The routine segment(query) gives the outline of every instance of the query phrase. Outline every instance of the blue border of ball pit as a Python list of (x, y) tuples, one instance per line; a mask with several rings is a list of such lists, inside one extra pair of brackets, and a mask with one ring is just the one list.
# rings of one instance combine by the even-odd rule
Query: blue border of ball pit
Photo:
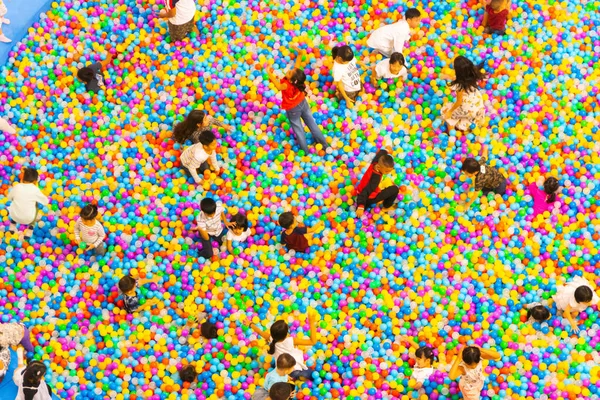
[(11, 19), (11, 24), (2, 26), (3, 31), (5, 32), (6, 36), (12, 39), (12, 43), (6, 44), (0, 42), (0, 66), (5, 66), (9, 58), (9, 53), (15, 49), (26, 36), (30, 27), (35, 23), (39, 21), (40, 14), (49, 10), (54, 0), (3, 0), (8, 10), (7, 18)]

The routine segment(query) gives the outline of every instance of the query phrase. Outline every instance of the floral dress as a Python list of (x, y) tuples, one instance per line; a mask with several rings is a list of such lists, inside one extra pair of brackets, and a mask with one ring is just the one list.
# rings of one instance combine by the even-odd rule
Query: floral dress
[[(453, 104), (447, 104), (441, 109), (443, 119), (452, 127), (462, 130), (469, 130), (471, 123), (480, 123), (485, 116), (485, 108), (483, 96), (480, 90), (476, 89), (469, 92), (462, 92), (463, 96), (462, 104), (452, 112), (451, 118), (445, 118), (445, 113), (455, 105)], [(452, 85), (451, 88), (458, 92), (459, 90), (456, 85)]]
[(459, 387), (463, 395), (463, 400), (479, 400), (481, 396), (481, 390), (483, 389), (485, 378), (483, 374), (482, 364), (481, 362), (474, 368), (470, 368), (462, 362), (460, 364), (463, 368), (465, 372), (460, 378)]

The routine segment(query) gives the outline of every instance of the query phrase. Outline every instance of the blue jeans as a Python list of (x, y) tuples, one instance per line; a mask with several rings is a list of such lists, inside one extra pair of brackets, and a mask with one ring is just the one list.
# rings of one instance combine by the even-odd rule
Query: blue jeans
[(507, 185), (507, 181), (505, 179), (498, 187), (493, 189), (483, 188), (482, 191), (484, 196), (486, 196), (490, 193), (493, 192), (497, 194), (504, 195), (506, 192)]
[(301, 377), (302, 377), (309, 380), (313, 380), (312, 374), (314, 371), (314, 369), (308, 369), (304, 370), (296, 370), (290, 373), (289, 375), (291, 378), (295, 380), (300, 378)]
[(290, 122), (292, 129), (301, 148), (307, 153), (308, 153), (305, 131), (301, 119), (302, 119), (309, 129), (313, 137), (317, 142), (322, 144), (324, 148), (328, 147), (326, 140), (317, 124), (316, 123), (313, 117), (307, 102), (305, 98), (298, 106), (286, 111), (286, 114)]

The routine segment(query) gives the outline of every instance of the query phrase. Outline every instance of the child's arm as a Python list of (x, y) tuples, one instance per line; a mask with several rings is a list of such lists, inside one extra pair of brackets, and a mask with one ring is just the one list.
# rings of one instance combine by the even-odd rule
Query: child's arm
[(216, 150), (212, 150), (214, 151), (212, 152), (207, 160), (211, 170), (217, 173), (218, 176), (221, 172), (221, 169), (217, 159), (216, 152)]
[(309, 228), (307, 228), (307, 234), (311, 234), (316, 232), (316, 231), (320, 230), (320, 228), (324, 227), (324, 222), (319, 220), (313, 227)]
[(484, 14), (481, 26), (485, 28), (486, 27), (487, 27), (488, 18), (488, 14), (486, 10), (484, 13)]
[(340, 82), (336, 82), (337, 87), (342, 96), (346, 101), (348, 104), (353, 105), (354, 103), (354, 101), (350, 99), (347, 95), (342, 81), (338, 81)]
[(144, 304), (139, 306), (136, 311), (137, 312), (145, 311), (145, 310), (149, 309), (153, 306), (159, 303), (157, 299), (148, 299), (150, 300), (146, 300)]
[(228, 228), (232, 228), (230, 227), (234, 226), (234, 223), (228, 221), (226, 217), (226, 211), (225, 208), (221, 214), (221, 220), (225, 225)]
[(256, 325), (250, 321), (251, 320), (247, 318), (245, 322), (245, 325), (250, 327), (253, 331), (264, 339), (268, 342), (271, 338), (270, 333), (267, 332), (262, 330)]
[(454, 380), (461, 376), (464, 372), (463, 368), (459, 365), (462, 359), (463, 348), (462, 348), (456, 358), (453, 364), (449, 373), (449, 378), (453, 380)]
[(199, 232), (200, 236), (205, 240), (209, 240), (209, 236), (207, 232), (203, 229), (199, 227), (198, 226), (195, 230)]
[(377, 65), (376, 64), (372, 66), (371, 72), (372, 70), (371, 79), (371, 85), (374, 86), (375, 86), (376, 82), (379, 77), (377, 75), (376, 69)]
[(77, 244), (81, 242), (80, 233), (80, 221), (76, 221), (74, 231), (75, 236)]
[(107, 52), (107, 56), (105, 60), (100, 61), (101, 66), (102, 64), (102, 69), (106, 69), (108, 65), (112, 62), (114, 58), (113, 58), (112, 54), (108, 53)]
[(498, 360), (501, 358), (501, 354), (495, 350), (489, 349), (480, 348), (481, 356), (483, 359), (490, 360)]
[(104, 229), (102, 225), (100, 223), (100, 229), (99, 234), (100, 232), (98, 239), (92, 246), (95, 248), (102, 244), (102, 243), (106, 237), (106, 234)]
[(403, 336), (401, 340), (408, 342), (411, 348), (412, 348), (415, 350), (419, 349), (419, 344), (412, 339), (407, 336)]
[(229, 253), (233, 254), (233, 251), (232, 240), (226, 239), (226, 246)]
[(157, 284), (160, 280), (160, 276), (157, 275), (152, 278), (148, 279), (141, 279), (141, 277), (138, 281), (138, 284), (141, 286), (150, 283), (155, 283)]
[(575, 333), (579, 333), (579, 329), (577, 323), (575, 322), (571, 313), (571, 306), (567, 305), (564, 310), (563, 313), (564, 317), (568, 320), (572, 328)]
[(281, 84), (280, 80), (276, 76), (272, 67), (268, 67), (270, 68), (267, 68), (267, 74), (270, 81), (279, 91), (285, 90), (287, 88), (286, 86)]
[[(298, 53), (295, 60), (294, 69), (304, 69), (304, 68), (308, 63), (308, 59), (306, 50), (300, 49), (295, 45), (290, 46), (292, 49), (297, 51)], [(303, 59), (307, 59), (306, 61)]]
[(294, 345), (312, 346), (316, 344), (318, 340), (318, 333), (316, 327), (315, 320), (317, 316), (315, 313), (311, 313), (308, 317), (309, 324), (310, 330), (310, 338), (300, 338), (296, 336), (294, 338)]

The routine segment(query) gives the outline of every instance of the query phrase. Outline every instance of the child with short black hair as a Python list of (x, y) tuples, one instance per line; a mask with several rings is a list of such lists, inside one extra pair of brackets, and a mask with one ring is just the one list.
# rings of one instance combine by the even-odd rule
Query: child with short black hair
[(356, 213), (357, 217), (362, 217), (365, 209), (378, 203), (382, 202), (383, 210), (387, 211), (392, 209), (399, 194), (399, 189), (397, 185), (392, 185), (382, 190), (379, 187), (384, 175), (391, 173), (394, 169), (395, 162), (391, 154), (391, 148), (386, 149), (380, 149), (376, 154), (354, 192), (356, 199), (357, 208)]
[(18, 231), (17, 224), (27, 225), (25, 232), (20, 234), (19, 240), (29, 240), (33, 233), (34, 225), (38, 218), (39, 204), (46, 206), (49, 204), (48, 197), (41, 192), (37, 185), (39, 175), (36, 169), (27, 167), (23, 169), (21, 176), (21, 182), (16, 184), (9, 192), (7, 198), (12, 202), (8, 208), (8, 212), (10, 220), (10, 226), (9, 231), (14, 234)]
[(229, 253), (233, 254), (233, 242), (245, 242), (251, 233), (247, 217), (242, 213), (238, 213), (232, 217), (230, 221), (231, 225), (229, 230), (228, 230), (225, 238), (226, 246), (229, 252)]
[(401, 77), (403, 79), (407, 79), (407, 69), (405, 65), (405, 57), (400, 53), (396, 52), (391, 55), (390, 59), (385, 59), (373, 66), (371, 78), (371, 84), (375, 86), (377, 79), (393, 79)]
[(284, 78), (280, 79), (277, 78), (272, 68), (268, 68), (267, 72), (270, 81), (282, 94), (282, 99), (281, 108), (285, 111), (291, 126), (292, 130), (301, 149), (307, 154), (309, 151), (306, 139), (305, 129), (301, 121), (304, 121), (316, 142), (321, 144), (325, 150), (329, 146), (326, 139), (314, 119), (306, 98), (306, 76), (304, 69), (308, 63), (306, 51), (300, 49), (294, 65), (287, 73)]
[(197, 379), (198, 375), (194, 366), (190, 364), (187, 365), (183, 366), (182, 366), (179, 371), (178, 370), (181, 381), (188, 384), (188, 385), (192, 383)]
[(494, 34), (505, 35), (507, 19), (511, 4), (510, 0), (491, 0), (488, 5), (488, 0), (482, 0), (485, 10), (482, 25), (485, 28), (483, 33), (490, 34)]
[(421, 14), (419, 10), (415, 8), (409, 8), (404, 15), (404, 19), (392, 24), (382, 26), (371, 33), (367, 41), (367, 45), (371, 48), (385, 56), (388, 57), (394, 52), (402, 53), (406, 42), (411, 39), (411, 29), (417, 29), (421, 21)]
[(353, 105), (357, 98), (363, 90), (361, 79), (360, 72), (357, 66), (357, 61), (350, 46), (345, 45), (332, 48), (332, 56), (334, 60), (334, 64), (332, 70), (333, 79), (336, 86), (336, 95), (339, 100), (345, 99), (348, 105)]
[(277, 361), (280, 355), (286, 353), (292, 356), (296, 362), (293, 372), (289, 374), (292, 379), (297, 379), (301, 377), (312, 380), (313, 369), (309, 369), (304, 362), (303, 352), (295, 346), (312, 346), (316, 344), (318, 340), (318, 333), (316, 329), (316, 321), (319, 315), (314, 312), (308, 314), (308, 319), (310, 330), (310, 338), (303, 339), (296, 336), (293, 337), (289, 335), (289, 326), (284, 320), (277, 320), (270, 328), (270, 334), (262, 330), (248, 319), (244, 322), (248, 326), (256, 333), (270, 343), (268, 353), (272, 355)]
[(141, 286), (149, 283), (153, 283), (157, 284), (161, 279), (158, 275), (151, 279), (137, 279), (130, 275), (127, 275), (120, 279), (118, 283), (118, 287), (123, 296), (124, 308), (127, 313), (131, 314), (135, 312), (142, 311), (157, 303), (154, 301), (146, 301), (142, 306), (138, 294), (137, 289), (138, 285)]
[(195, 325), (200, 327), (200, 332), (201, 336), (207, 339), (216, 339), (218, 336), (218, 329), (216, 325), (211, 322), (207, 319), (208, 314), (204, 312), (200, 312), (197, 316), (192, 316), (188, 318), (188, 325)]
[(234, 225), (226, 220), (226, 210), (221, 203), (207, 197), (202, 200), (200, 204), (201, 210), (196, 219), (197, 226), (191, 230), (200, 232), (200, 239), (202, 247), (198, 254), (199, 256), (209, 260), (214, 254), (212, 245), (212, 241), (216, 241), (220, 246), (227, 231), (224, 229), (223, 225), (230, 227)]
[(486, 77), (485, 73), (482, 73), (483, 63), (476, 65), (470, 60), (463, 56), (457, 56), (454, 61), (453, 65), (455, 74), (455, 78), (450, 84), (450, 88), (456, 92), (456, 102), (444, 105), (441, 112), (443, 118), (450, 129), (457, 129), (461, 131), (468, 131), (473, 123), (478, 124), (485, 118), (485, 106), (482, 92), (479, 89), (479, 82)]
[(469, 194), (469, 201), (468, 199), (465, 205), (468, 209), (476, 198), (481, 190), (484, 196), (492, 192), (503, 196), (506, 192), (507, 182), (507, 178), (503, 175), (495, 168), (487, 165), (488, 153), (488, 148), (486, 147), (483, 152), (482, 156), (477, 160), (471, 157), (465, 159), (460, 170), (472, 180), (472, 190)]
[[(77, 71), (77, 76), (85, 85), (87, 92), (92, 92), (96, 95), (104, 86), (104, 81), (103, 72), (108, 66), (112, 62), (113, 58), (112, 54), (107, 53), (107, 57), (103, 60), (83, 67)], [(76, 54), (76, 59), (80, 57), (80, 55)]]
[(295, 386), (288, 383), (280, 382), (273, 385), (269, 391), (269, 396), (264, 400), (289, 400), (295, 398), (296, 393)]
[(286, 353), (282, 353), (277, 359), (276, 364), (276, 368), (270, 371), (265, 377), (263, 387), (257, 388), (251, 399), (254, 400), (266, 400), (269, 396), (269, 391), (275, 384), (280, 382), (287, 383), (288, 381), (288, 375), (293, 372), (296, 364), (294, 357)]
[(307, 252), (309, 245), (306, 236), (314, 233), (324, 226), (323, 221), (318, 221), (311, 229), (304, 226), (299, 227), (296, 218), (292, 212), (284, 212), (279, 217), (278, 223), (284, 230), (281, 235), (281, 243), (285, 245), (288, 250), (294, 250), (298, 252)]
[(94, 249), (97, 256), (102, 256), (107, 252), (103, 242), (106, 236), (105, 231), (101, 223), (97, 220), (98, 212), (98, 207), (94, 204), (86, 204), (79, 213), (80, 217), (76, 222), (74, 232), (77, 242), (87, 244), (86, 250)]
[(209, 115), (206, 111), (196, 110), (192, 110), (186, 117), (184, 120), (176, 124), (173, 131), (173, 138), (177, 143), (184, 144), (188, 139), (194, 144), (198, 143), (202, 132), (206, 131), (211, 126), (221, 127), (229, 132), (233, 132), (233, 127), (226, 124)]
[(500, 360), (501, 354), (494, 350), (484, 349), (477, 346), (468, 346), (461, 349), (449, 373), (449, 378), (453, 380), (460, 377), (459, 386), (464, 400), (479, 400), (481, 397), (481, 392), (483, 388), (485, 380), (481, 359), (490, 360)]
[(196, 184), (200, 184), (202, 180), (199, 175), (204, 173), (208, 169), (219, 174), (221, 170), (220, 166), (217, 160), (216, 154), (217, 142), (216, 137), (211, 130), (203, 130), (198, 136), (199, 143), (197, 143), (185, 149), (180, 156), (180, 161), (194, 180)]
[(409, 337), (402, 337), (403, 340), (409, 343), (410, 347), (415, 350), (415, 357), (416, 361), (411, 378), (416, 381), (414, 388), (418, 390), (421, 389), (424, 383), (434, 372), (433, 363), (439, 359), (434, 353), (433, 348), (426, 346), (421, 346)]
[(526, 315), (528, 320), (532, 319), (538, 322), (544, 322), (550, 319), (551, 315), (550, 310), (545, 306), (538, 302), (527, 305), (527, 313)]
[(574, 332), (578, 334), (579, 330), (577, 323), (574, 321), (572, 313), (574, 312), (576, 317), (578, 313), (585, 311), (590, 306), (598, 304), (600, 298), (596, 294), (594, 286), (586, 279), (577, 275), (572, 281), (562, 286), (557, 287), (556, 293), (552, 298), (556, 304), (558, 310), (563, 311), (563, 315), (569, 322)]

